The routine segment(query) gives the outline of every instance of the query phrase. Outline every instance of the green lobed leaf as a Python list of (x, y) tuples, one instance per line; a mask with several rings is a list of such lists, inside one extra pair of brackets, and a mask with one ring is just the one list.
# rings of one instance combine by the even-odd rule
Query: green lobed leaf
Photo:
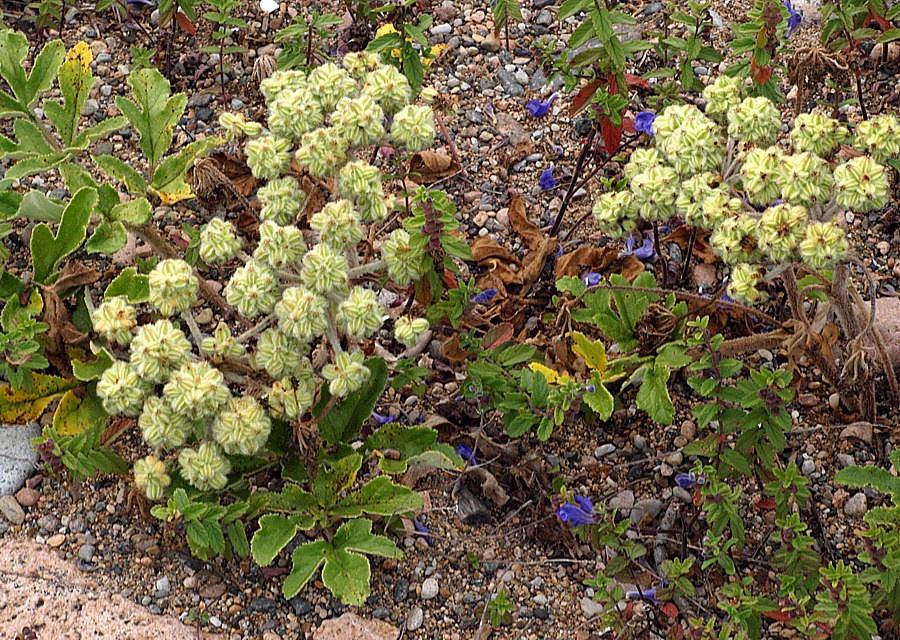
[(378, 476), (345, 498), (337, 505), (331, 509), (332, 513), (345, 517), (356, 517), (366, 513), (376, 515), (390, 515), (401, 514), (419, 509), (423, 506), (424, 502), (419, 494), (403, 486), (395, 484), (386, 476)]
[(292, 570), (285, 580), (283, 586), (283, 594), (286, 599), (291, 599), (310, 581), (317, 570), (325, 562), (329, 552), (334, 548), (326, 540), (317, 540), (301, 544), (292, 554)]
[(103, 372), (112, 365), (114, 361), (112, 357), (106, 349), (101, 349), (96, 355), (95, 359), (91, 362), (86, 362), (72, 358), (73, 375), (79, 380), (85, 382), (99, 379)]
[(19, 390), (8, 387), (0, 387), (0, 421), (7, 424), (25, 425), (38, 419), (52, 400), (79, 385), (77, 380), (66, 379), (56, 376), (33, 373), (33, 385), (30, 391)]
[(113, 222), (102, 220), (85, 244), (85, 249), (90, 252), (110, 255), (114, 254), (127, 244), (127, 233), (123, 224), (117, 221)]
[(91, 157), (97, 165), (107, 174), (125, 185), (129, 192), (133, 194), (141, 194), (147, 191), (148, 185), (143, 176), (129, 165), (111, 155), (95, 155)]
[(125, 296), (131, 304), (138, 304), (149, 300), (149, 283), (148, 276), (139, 274), (135, 267), (128, 267), (121, 272), (107, 287), (104, 296), (107, 299), (117, 296)]
[(154, 170), (171, 145), (173, 130), (183, 112), (187, 102), (187, 97), (183, 92), (170, 96), (171, 86), (168, 80), (155, 68), (145, 68), (131, 73), (126, 81), (132, 89), (134, 100), (120, 96), (116, 98), (116, 104), (140, 135), (139, 145)]
[(651, 418), (658, 423), (666, 425), (671, 424), (674, 419), (675, 410), (667, 388), (667, 382), (670, 376), (671, 370), (665, 366), (654, 363), (642, 366), (644, 370), (642, 382), (635, 399), (637, 406), (648, 413)]
[(29, 191), (22, 196), (19, 208), (16, 216), (23, 219), (48, 222), (59, 222), (61, 219), (64, 205), (52, 200), (39, 190), (34, 189)]
[(149, 189), (158, 195), (165, 204), (173, 204), (181, 200), (193, 197), (191, 190), (184, 180), (188, 169), (198, 158), (207, 154), (214, 148), (224, 142), (220, 139), (211, 137), (193, 142), (186, 146), (178, 153), (164, 158), (155, 171), (150, 184)]
[(96, 384), (92, 383), (83, 388), (70, 390), (62, 396), (53, 417), (53, 429), (62, 435), (77, 435), (96, 425), (106, 425), (109, 415), (104, 409), (100, 400), (96, 394)]
[(355, 482), (356, 476), (362, 464), (362, 456), (356, 452), (342, 457), (330, 465), (321, 465), (311, 487), (312, 493), (320, 506), (329, 509), (335, 504), (341, 492), (347, 489)]
[(279, 553), (297, 534), (297, 518), (274, 514), (268, 514), (261, 517), (259, 521), (259, 528), (253, 536), (251, 544), (251, 554), (256, 563), (264, 567), (269, 565)]
[(62, 260), (77, 249), (84, 242), (90, 218), (97, 201), (97, 192), (90, 188), (82, 188), (73, 197), (63, 212), (56, 236), (46, 224), (42, 223), (33, 228), (31, 240), (31, 250), (34, 269), (34, 280), (46, 285)]
[(368, 382), (361, 388), (333, 406), (324, 416), (322, 415), (331, 397), (326, 388), (322, 390), (320, 399), (313, 411), (313, 415), (320, 419), (318, 425), (319, 433), (327, 445), (331, 446), (349, 441), (357, 435), (374, 408), (384, 389), (388, 376), (388, 368), (383, 358), (369, 358), (364, 364), (372, 371)]
[(58, 70), (59, 87), (64, 101), (62, 105), (56, 102), (48, 101), (44, 103), (44, 110), (49, 120), (54, 123), (65, 147), (71, 146), (75, 138), (82, 109), (96, 80), (91, 72), (92, 53), (90, 48), (83, 40), (70, 49)]

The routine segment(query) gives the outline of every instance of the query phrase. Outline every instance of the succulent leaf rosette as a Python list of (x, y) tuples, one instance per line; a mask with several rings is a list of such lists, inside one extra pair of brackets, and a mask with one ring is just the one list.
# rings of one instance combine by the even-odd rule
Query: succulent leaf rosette
[[(767, 267), (800, 262), (813, 269), (828, 270), (847, 258), (849, 242), (835, 215), (840, 211), (869, 212), (884, 207), (890, 199), (889, 161), (900, 154), (900, 120), (894, 115), (882, 115), (860, 123), (853, 136), (845, 125), (820, 113), (799, 114), (784, 141), (779, 139), (783, 124), (777, 107), (765, 97), (746, 97), (740, 80), (723, 76), (705, 88), (706, 113), (691, 105), (670, 105), (652, 120), (653, 146), (634, 150), (624, 168), (627, 188), (602, 194), (593, 206), (594, 221), (604, 233), (617, 238), (636, 230), (640, 220), (657, 223), (676, 217), (690, 225), (711, 230), (710, 246), (731, 268), (728, 295), (750, 305), (766, 299), (757, 286), (765, 277)], [(842, 144), (850, 144), (859, 152), (854, 158), (840, 152)]]
[[(364, 52), (345, 56), (342, 64), (325, 63), (308, 74), (298, 71), (278, 72), (260, 84), (268, 109), (267, 128), (238, 114), (223, 114), (219, 120), (231, 145), (243, 142), (248, 165), (255, 178), (264, 181), (257, 194), (261, 207), (258, 237), (242, 237), (233, 223), (216, 217), (201, 229), (199, 256), (206, 265), (232, 265), (223, 296), (244, 323), (219, 322), (209, 334), (202, 333), (190, 310), (198, 303), (200, 281), (194, 267), (180, 259), (162, 259), (148, 276), (147, 310), (153, 320), (140, 326), (138, 309), (125, 298), (112, 296), (90, 310), (96, 332), (121, 354), (121, 347), (131, 348), (128, 359), (116, 359), (98, 381), (97, 391), (107, 412), (135, 417), (151, 454), (134, 464), (135, 483), (152, 501), (165, 497), (173, 470), (200, 492), (222, 491), (228, 484), (235, 457), (263, 454), (275, 418), (301, 420), (325, 388), (338, 401), (364, 386), (372, 375), (357, 341), (371, 338), (389, 318), (376, 288), (362, 284), (361, 276), (384, 270), (389, 281), (404, 288), (421, 276), (425, 250), (401, 227), (383, 227), (394, 202), (385, 192), (381, 170), (363, 159), (372, 155), (365, 147), (391, 146), (413, 152), (428, 148), (435, 139), (435, 117), (430, 107), (411, 103), (413, 93), (406, 78), (395, 68), (383, 65), (376, 56)], [(296, 172), (297, 165), (316, 178), (332, 177), (333, 192), (318, 211), (308, 211), (309, 202)], [(394, 323), (397, 343), (413, 346), (430, 327), (424, 318), (401, 317)], [(357, 244), (382, 234), (374, 260)]]

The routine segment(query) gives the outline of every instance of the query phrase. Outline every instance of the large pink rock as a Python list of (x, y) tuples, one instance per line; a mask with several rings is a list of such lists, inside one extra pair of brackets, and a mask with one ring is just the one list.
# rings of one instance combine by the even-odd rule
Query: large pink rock
[(391, 624), (381, 620), (367, 620), (349, 612), (336, 619), (326, 620), (316, 631), (313, 636), (313, 640), (397, 640), (400, 634), (399, 630)]
[(885, 343), (887, 354), (895, 369), (900, 368), (900, 298), (877, 298), (876, 303), (876, 308), (874, 325), (879, 328)]

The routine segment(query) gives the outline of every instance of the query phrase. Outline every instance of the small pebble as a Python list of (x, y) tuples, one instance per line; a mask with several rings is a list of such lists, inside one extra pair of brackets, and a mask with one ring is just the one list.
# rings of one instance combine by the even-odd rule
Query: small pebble
[(25, 513), (20, 505), (13, 496), (10, 495), (6, 496), (0, 497), (0, 512), (14, 525), (20, 525), (24, 523), (25, 517)]
[(415, 631), (422, 627), (424, 620), (424, 613), (422, 607), (416, 607), (409, 615), (406, 622), (406, 627), (408, 631)]
[(843, 507), (844, 513), (846, 516), (860, 518), (864, 516), (868, 509), (867, 500), (865, 494), (862, 492), (858, 492), (849, 499)]
[(34, 489), (24, 487), (16, 493), (16, 499), (19, 504), (24, 507), (31, 507), (38, 503), (40, 496), (40, 492)]
[(61, 546), (65, 541), (67, 537), (63, 534), (56, 534), (47, 538), (47, 543), (50, 547), (57, 548)]
[(439, 592), (439, 584), (435, 578), (428, 578), (422, 583), (421, 596), (424, 600), (430, 600), (436, 597)]

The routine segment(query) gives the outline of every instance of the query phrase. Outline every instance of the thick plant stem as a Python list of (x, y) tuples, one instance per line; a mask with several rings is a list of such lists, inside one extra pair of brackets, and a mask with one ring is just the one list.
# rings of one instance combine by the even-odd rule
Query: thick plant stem
[(388, 264), (385, 260), (378, 260), (369, 263), (360, 265), (349, 269), (348, 274), (348, 278), (352, 280), (366, 274), (375, 272), (387, 268)]
[(661, 264), (662, 286), (663, 288), (667, 288), (668, 284), (668, 263), (662, 253), (660, 241), (659, 237), (658, 222), (654, 221), (653, 226), (654, 245), (657, 257), (659, 258)]
[[(842, 261), (835, 266), (832, 281), (831, 296), (835, 312), (844, 330), (846, 336), (851, 340), (862, 334), (863, 328), (851, 298), (849, 290), (847, 264)], [(863, 419), (874, 423), (876, 416), (874, 382), (868, 382), (862, 385), (859, 401), (859, 409)]]

